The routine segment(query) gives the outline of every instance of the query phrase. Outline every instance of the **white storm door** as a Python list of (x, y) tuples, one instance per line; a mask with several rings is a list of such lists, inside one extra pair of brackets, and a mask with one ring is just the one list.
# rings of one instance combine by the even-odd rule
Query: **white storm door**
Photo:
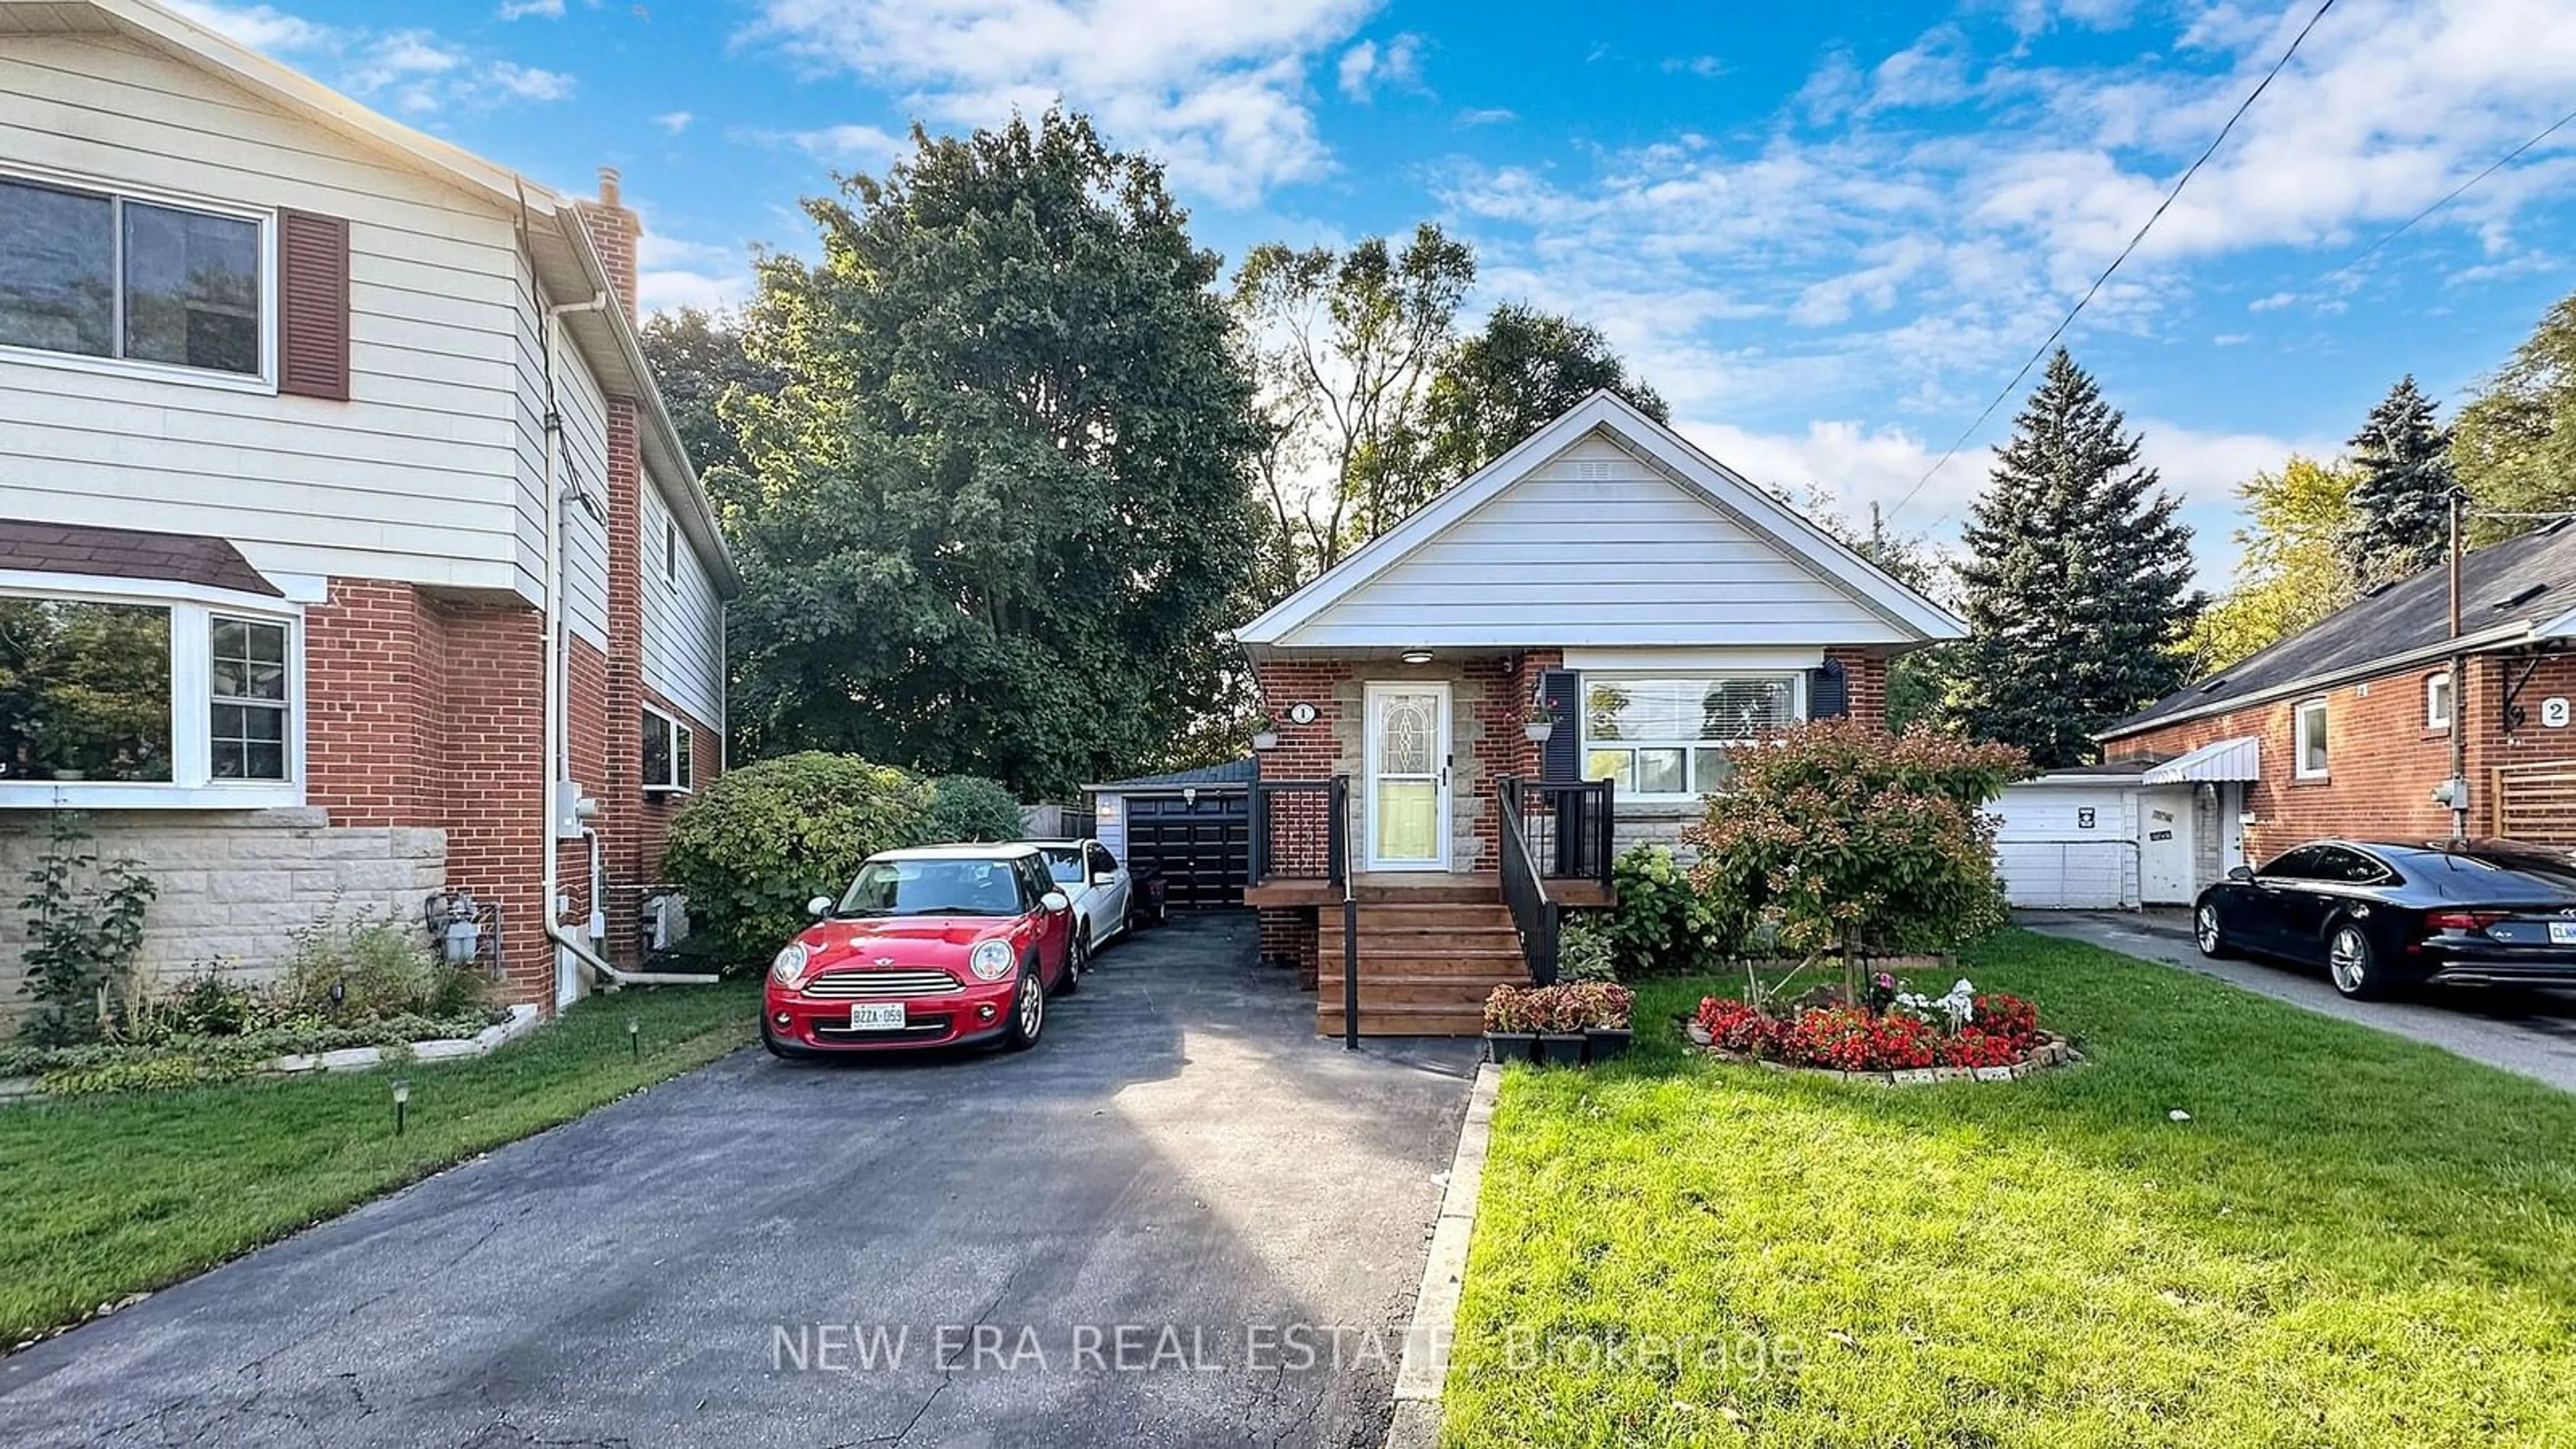
[(1372, 683), (1366, 686), (1366, 861), (1368, 869), (1445, 871), (1449, 864), (1450, 830), (1449, 772), (1450, 746), (1450, 692), (1446, 682)]

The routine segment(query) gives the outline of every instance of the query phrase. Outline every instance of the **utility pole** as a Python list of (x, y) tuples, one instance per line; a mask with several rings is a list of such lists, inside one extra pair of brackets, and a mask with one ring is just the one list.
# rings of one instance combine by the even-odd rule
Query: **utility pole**
[(1872, 563), (1879, 563), (1883, 557), (1883, 524), (1880, 504), (1874, 500), (1870, 504), (1870, 556)]
[(2448, 629), (2452, 647), (2448, 664), (2450, 705), (2451, 778), (2447, 789), (2452, 819), (2453, 840), (2464, 841), (2468, 833), (2469, 798), (2466, 771), (2466, 742), (2468, 703), (2464, 657), (2458, 646), (2463, 634), (2462, 589), (2465, 490), (2455, 487), (2449, 495), (2448, 592)]

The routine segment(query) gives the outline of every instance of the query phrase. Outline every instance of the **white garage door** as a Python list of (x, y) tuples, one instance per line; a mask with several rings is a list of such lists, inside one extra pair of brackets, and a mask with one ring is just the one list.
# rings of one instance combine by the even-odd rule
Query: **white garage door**
[(2011, 905), (2034, 909), (2094, 909), (2126, 907), (2137, 903), (2135, 790), (2126, 786), (2033, 784), (2009, 786), (1996, 808), (2002, 819), (1996, 850), (1999, 871)]

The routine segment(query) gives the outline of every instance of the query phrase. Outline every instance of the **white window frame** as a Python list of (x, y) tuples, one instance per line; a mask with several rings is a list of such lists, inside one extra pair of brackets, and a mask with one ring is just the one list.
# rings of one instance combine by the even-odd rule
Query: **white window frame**
[[(303, 608), (285, 600), (204, 586), (79, 575), (0, 571), (0, 595), (140, 606), (170, 613), (172, 780), (165, 782), (0, 780), (0, 808), (125, 809), (249, 809), (302, 806), (306, 800), (306, 668)], [(284, 781), (216, 779), (212, 772), (212, 620), (218, 616), (285, 626), (288, 678), (287, 777)]]
[[(1590, 734), (1589, 693), (1596, 682), (1663, 680), (1718, 681), (1731, 680), (1764, 681), (1788, 680), (1792, 690), (1792, 723), (1803, 722), (1810, 718), (1809, 676), (1804, 670), (1595, 670), (1579, 672), (1575, 704), (1578, 756), (1584, 774), (1589, 778), (1589, 759), (1597, 743)], [(1692, 767), (1692, 750), (1737, 747), (1748, 741), (1683, 740), (1667, 738), (1600, 740), (1600, 749), (1679, 749), (1684, 752), (1686, 780)], [(1680, 792), (1645, 792), (1622, 789), (1619, 799), (1638, 802), (1685, 802), (1705, 799), (1706, 792), (1687, 790)]]
[[(693, 795), (696, 759), (695, 728), (671, 712), (646, 704), (641, 711), (643, 718), (663, 721), (671, 731), (670, 757), (674, 780), (661, 783), (646, 780), (642, 787), (645, 793), (657, 795)], [(686, 779), (679, 778), (682, 755), (680, 743), (684, 736), (688, 741)], [(639, 752), (639, 773), (644, 766)]]
[(2426, 725), (2427, 730), (2447, 731), (2452, 728), (2456, 709), (2456, 698), (2448, 670), (2434, 672), (2425, 677)]
[[(276, 210), (12, 162), (0, 169), (0, 179), (104, 198), (200, 212), (254, 222), (259, 227), (260, 297), (260, 368), (257, 376), (124, 357), (99, 357), (0, 343), (0, 360), (86, 373), (160, 380), (231, 391), (273, 395), (277, 392), (279, 326), (278, 223)], [(117, 292), (116, 328), (121, 344), (123, 279), (121, 214), (112, 209), (112, 235), (118, 252), (112, 258), (112, 274)]]
[(2293, 750), (2294, 777), (2301, 780), (2321, 780), (2329, 777), (2330, 761), (2313, 769), (2308, 765), (2309, 747), (2313, 742), (2320, 753), (2328, 753), (2329, 700), (2321, 696), (2301, 701), (2294, 709)]

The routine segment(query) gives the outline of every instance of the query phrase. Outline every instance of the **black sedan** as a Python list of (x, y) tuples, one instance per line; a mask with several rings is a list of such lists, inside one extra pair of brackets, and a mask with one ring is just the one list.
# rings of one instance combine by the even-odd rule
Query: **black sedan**
[(2337, 992), (2353, 998), (2375, 998), (2427, 980), (2474, 984), (2576, 985), (2576, 852), (2504, 838), (2421, 842), (2326, 840), (2295, 847), (2253, 871), (2240, 866), (2198, 896), (2193, 917), (2197, 944), (2205, 956), (2260, 955), (2324, 966)]

